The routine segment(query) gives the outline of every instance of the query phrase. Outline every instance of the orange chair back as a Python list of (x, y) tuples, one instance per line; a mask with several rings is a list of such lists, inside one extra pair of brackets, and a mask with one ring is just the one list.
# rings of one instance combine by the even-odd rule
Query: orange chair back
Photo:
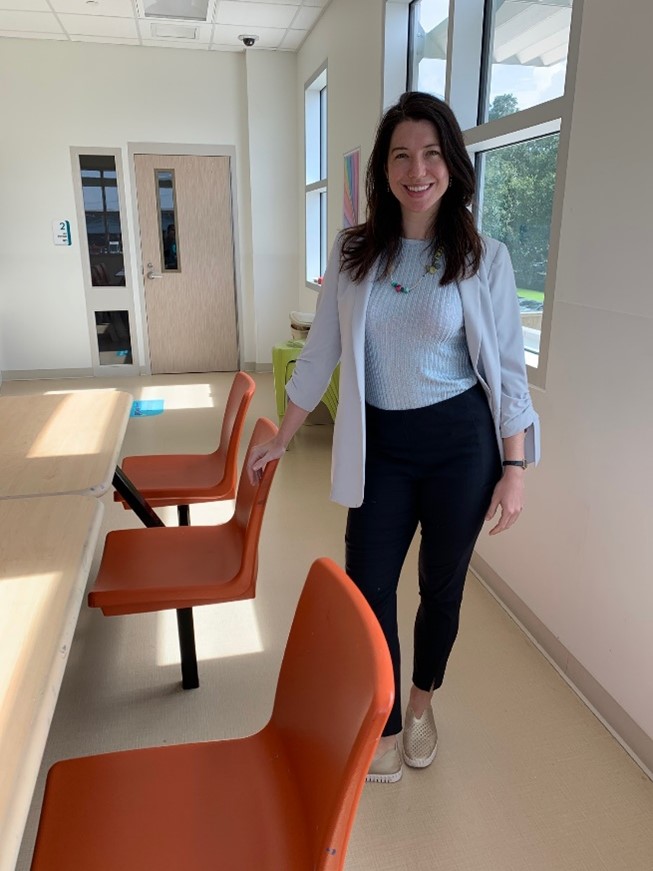
[(243, 542), (241, 566), (238, 576), (248, 582), (248, 595), (253, 597), (255, 593), (258, 546), (265, 508), (273, 479), (279, 460), (268, 462), (258, 483), (251, 485), (246, 470), (248, 459), (253, 447), (274, 437), (278, 431), (277, 426), (267, 418), (259, 418), (256, 422), (248, 446), (239, 481), (233, 518), (229, 522), (239, 527), (244, 538)]
[(238, 469), (238, 451), (247, 411), (256, 387), (254, 380), (246, 373), (239, 370), (234, 377), (227, 400), (223, 417), (219, 444), (215, 453), (224, 456), (224, 472), (223, 483), (229, 482), (229, 489), (232, 493), (236, 488)]
[(322, 558), (312, 565), (298, 605), (281, 666), (271, 723), (281, 734), (294, 778), (298, 783), (307, 819), (306, 830), (312, 833), (312, 867), (316, 871), (340, 871), (344, 866), (345, 853), (368, 768), (394, 700), (394, 678), (387, 644), (377, 620), (363, 596), (344, 572), (331, 560)]

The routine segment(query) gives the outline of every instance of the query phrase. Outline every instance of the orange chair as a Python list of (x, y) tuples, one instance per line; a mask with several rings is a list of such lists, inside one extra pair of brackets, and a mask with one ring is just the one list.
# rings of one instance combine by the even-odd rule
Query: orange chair
[[(105, 615), (120, 615), (176, 609), (180, 644), (183, 688), (190, 689), (199, 686), (192, 611), (193, 606), (246, 599), (255, 597), (258, 562), (258, 546), (265, 506), (278, 461), (269, 462), (256, 485), (251, 485), (245, 471), (246, 458), (240, 478), (233, 517), (223, 525), (198, 527), (184, 526), (142, 528), (112, 531), (107, 536), (98, 575), (88, 597), (88, 605), (102, 609)], [(262, 418), (256, 422), (247, 453), (254, 445), (274, 437), (278, 428), (269, 420)]]
[[(189, 524), (189, 505), (197, 503), (232, 499), (236, 492), (238, 451), (247, 411), (255, 390), (255, 381), (245, 372), (236, 372), (228, 397), (223, 418), (219, 445), (215, 452), (205, 455), (157, 455), (131, 456), (124, 459), (121, 465), (123, 472), (144, 498), (153, 507), (177, 505), (180, 526)], [(128, 505), (118, 492), (114, 492), (114, 500), (122, 502), (127, 510)]]
[(394, 685), (390, 654), (377, 621), (360, 592), (338, 566), (328, 559), (319, 559), (311, 567), (296, 611), (281, 666), (271, 719), (259, 733), (245, 738), (124, 751), (58, 762), (49, 771), (31, 871), (260, 871), (342, 871), (352, 826), (369, 764), (392, 705)]

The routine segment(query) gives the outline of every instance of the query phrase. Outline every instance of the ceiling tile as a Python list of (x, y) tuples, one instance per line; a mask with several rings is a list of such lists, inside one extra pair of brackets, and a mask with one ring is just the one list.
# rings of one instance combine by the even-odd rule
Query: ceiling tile
[(241, 2), (255, 2), (268, 4), (285, 5), (294, 5), (298, 6), (302, 5), (302, 0), (283, 0), (283, 3), (280, 4), (280, 0), (241, 0)]
[(59, 18), (64, 29), (70, 34), (135, 38), (139, 37), (136, 21), (117, 17), (64, 14), (60, 14)]
[(289, 29), (281, 44), (280, 48), (288, 50), (297, 50), (307, 36), (307, 30), (301, 30)]
[(12, 31), (4, 30), (0, 30), (0, 38), (13, 38), (38, 39), (61, 40), (67, 40), (68, 38), (63, 32), (55, 33), (33, 32)]
[(320, 8), (312, 7), (302, 7), (298, 12), (292, 23), (293, 28), (310, 30), (323, 12)]
[(231, 2), (231, 0), (222, 0), (218, 8), (216, 19), (217, 23), (229, 25), (241, 25), (249, 28), (256, 32), (256, 28), (265, 27), (285, 28), (289, 26), (297, 10), (297, 6), (276, 4), (268, 4), (256, 2)]
[(19, 31), (25, 32), (29, 31), (37, 33), (61, 33), (62, 29), (59, 25), (55, 16), (51, 13), (46, 14), (35, 12), (0, 11), (0, 30)]
[(183, 49), (208, 51), (209, 45), (205, 42), (201, 43), (183, 39), (178, 40), (172, 39), (157, 40), (151, 39), (143, 39), (142, 44), (149, 47)]
[(303, 5), (309, 7), (319, 7), (324, 8), (329, 4), (330, 0), (304, 0)]
[(0, 10), (16, 10), (17, 6), (20, 5), (21, 9), (20, 11), (42, 11), (51, 12), (50, 6), (48, 5), (47, 0), (0, 0)]
[[(244, 46), (238, 39), (238, 35), (244, 32), (242, 26), (220, 25), (216, 25), (214, 32), (213, 41), (214, 45), (239, 46), (244, 50)], [(281, 28), (268, 28), (258, 27), (247, 31), (258, 34), (259, 39), (256, 43), (256, 48), (277, 48), (281, 40), (285, 34), (285, 29)]]
[(90, 15), (133, 18), (134, 16), (134, 9), (131, 0), (99, 0), (98, 5), (91, 5), (87, 4), (86, 0), (50, 0), (50, 4), (56, 13), (68, 13)]
[(71, 41), (76, 42), (88, 42), (112, 44), (137, 45), (137, 46), (141, 44), (140, 39), (134, 38), (103, 36), (98, 36), (79, 34), (75, 34), (70, 36)]
[(240, 48), (232, 45), (212, 45), (208, 48), (213, 51), (232, 52), (238, 52), (242, 50), (242, 45), (240, 44)]

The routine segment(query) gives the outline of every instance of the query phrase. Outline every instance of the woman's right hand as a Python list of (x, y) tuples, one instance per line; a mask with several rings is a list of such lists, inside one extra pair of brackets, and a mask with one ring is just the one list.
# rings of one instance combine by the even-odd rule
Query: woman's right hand
[(279, 459), (285, 452), (286, 448), (275, 438), (268, 441), (252, 447), (247, 462), (246, 469), (249, 481), (253, 486), (259, 481), (268, 462)]

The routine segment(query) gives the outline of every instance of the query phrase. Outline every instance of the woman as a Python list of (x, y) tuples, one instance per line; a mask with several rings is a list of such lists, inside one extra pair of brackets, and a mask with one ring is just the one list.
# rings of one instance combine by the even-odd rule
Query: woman
[(325, 391), (334, 367), (340, 359), (340, 398), (334, 433), (331, 498), (349, 507), (346, 534), (346, 571), (365, 595), (383, 627), (394, 664), (395, 703), (368, 774), (368, 780), (393, 783), (402, 776), (402, 758), (397, 739), (402, 729), (396, 590), (406, 553), (416, 530), (420, 525), (419, 581), (420, 603), (414, 629), (413, 679), (403, 733), (403, 760), (414, 768), (430, 765), (437, 750), (437, 733), (431, 703), (433, 692), (440, 686), (457, 632), (465, 578), (474, 545), (484, 522), (500, 515), (489, 534), (493, 536), (513, 526), (523, 509), (525, 465), (539, 459), (539, 423), (528, 392), (516, 285), (505, 245), (478, 234), (469, 208), (475, 189), (474, 173), (457, 121), (447, 104), (425, 93), (409, 92), (387, 111), (380, 123), (367, 172), (367, 222), (341, 233), (331, 253), (309, 337), (287, 389), (289, 404), (277, 438), (254, 450), (248, 470), (252, 479), (270, 460), (278, 458)]

